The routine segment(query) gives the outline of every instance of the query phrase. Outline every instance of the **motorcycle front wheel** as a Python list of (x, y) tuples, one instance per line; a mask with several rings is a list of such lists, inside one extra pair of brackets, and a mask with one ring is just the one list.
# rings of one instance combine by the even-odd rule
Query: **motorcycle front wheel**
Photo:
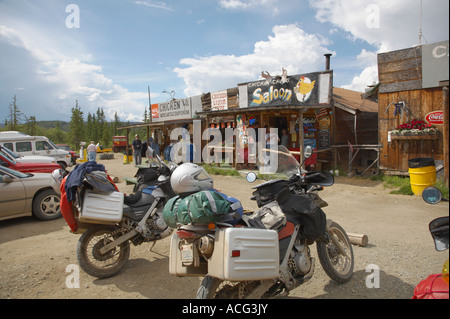
[[(203, 279), (197, 292), (196, 299), (242, 299), (249, 295), (260, 283), (259, 281), (238, 282), (234, 282), (224, 281), (220, 279), (212, 277), (207, 275)], [(258, 296), (254, 298), (260, 298), (263, 296)]]
[(106, 226), (96, 226), (83, 233), (78, 242), (77, 249), (77, 257), (80, 267), (87, 273), (92, 276), (99, 278), (107, 278), (117, 274), (129, 259), (130, 251), (129, 241), (127, 241), (115, 247), (104, 254), (100, 253), (100, 249), (122, 235), (122, 233), (117, 231), (118, 227)]
[[(317, 242), (317, 251), (320, 262), (326, 274), (333, 280), (339, 283), (345, 283), (353, 276), (354, 258), (352, 246), (348, 237), (344, 229), (340, 225), (333, 221), (328, 228), (327, 240), (321, 240)], [(346, 254), (342, 253), (330, 237), (334, 236)]]

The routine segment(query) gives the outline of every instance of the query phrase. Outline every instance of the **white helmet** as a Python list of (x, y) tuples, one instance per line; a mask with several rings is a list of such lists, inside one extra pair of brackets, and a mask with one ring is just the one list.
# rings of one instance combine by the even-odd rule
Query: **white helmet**
[(213, 187), (213, 180), (207, 172), (202, 167), (192, 163), (184, 163), (176, 168), (173, 172), (171, 178), (171, 186), (174, 192), (180, 195), (181, 194), (192, 193), (204, 190), (211, 190)]

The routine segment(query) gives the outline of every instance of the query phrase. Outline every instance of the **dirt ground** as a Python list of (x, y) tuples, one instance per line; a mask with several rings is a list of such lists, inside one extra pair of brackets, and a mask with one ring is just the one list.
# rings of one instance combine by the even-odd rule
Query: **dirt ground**
[[(440, 272), (449, 252), (436, 252), (427, 225), (432, 219), (449, 214), (449, 204), (442, 202), (433, 206), (426, 204), (421, 198), (413, 196), (392, 195), (379, 183), (366, 180), (337, 177), (335, 185), (321, 192), (321, 197), (330, 204), (324, 210), (329, 218), (335, 220), (348, 232), (366, 234), (370, 244), (365, 247), (353, 245), (355, 260), (354, 276), (347, 284), (339, 285), (330, 280), (323, 271), (317, 258), (314, 278), (290, 293), (289, 298), (408, 299), (413, 296), (414, 287), (430, 274)], [(101, 280), (87, 275), (80, 268), (79, 279), (79, 288), (73, 286), (72, 278), (77, 272), (76, 246), (80, 235), (71, 234), (63, 218), (54, 221), (42, 222), (30, 217), (0, 221), (0, 299), (7, 299), (82, 299), (103, 298), (128, 299), (185, 299), (194, 298), (201, 278), (178, 278), (170, 275), (168, 271), (170, 237), (156, 243), (153, 248), (150, 243), (131, 247), (131, 256), (123, 271), (114, 277)], [(250, 200), (252, 184), (248, 184), (244, 178), (219, 176), (214, 176), (215, 187), (231, 196), (239, 198), (247, 209), (256, 209), (256, 204)], [(133, 177), (137, 169), (132, 164), (124, 165), (122, 156), (115, 154), (115, 159), (97, 161), (104, 164), (110, 175), (119, 177), (118, 188), (129, 195), (133, 186), (127, 186), (121, 177)], [(312, 245), (311, 250), (316, 256), (316, 249)]]

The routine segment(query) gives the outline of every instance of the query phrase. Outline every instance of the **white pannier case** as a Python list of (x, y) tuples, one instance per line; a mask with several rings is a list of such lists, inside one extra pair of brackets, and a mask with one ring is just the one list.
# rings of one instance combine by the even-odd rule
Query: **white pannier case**
[(224, 280), (235, 281), (261, 280), (278, 278), (279, 273), (279, 254), (278, 233), (273, 230), (248, 228), (227, 228), (216, 231), (215, 238), (214, 251), (208, 263), (208, 275)]
[(79, 218), (79, 222), (88, 223), (113, 224), (122, 221), (123, 211), (124, 194), (116, 191), (106, 194), (97, 193), (90, 190), (86, 190), (84, 196), (82, 207)]

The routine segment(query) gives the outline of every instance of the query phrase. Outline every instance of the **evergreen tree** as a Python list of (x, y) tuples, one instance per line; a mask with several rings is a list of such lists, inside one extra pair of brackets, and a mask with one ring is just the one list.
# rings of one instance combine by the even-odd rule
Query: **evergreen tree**
[(104, 141), (104, 137), (103, 135), (104, 133), (106, 120), (103, 109), (101, 108), (97, 108), (97, 112), (96, 113), (97, 117), (96, 130), (96, 140), (97, 142), (101, 142)]
[(31, 116), (29, 117), (30, 118), (26, 117), (26, 122), (23, 128), (24, 133), (29, 135), (34, 136), (38, 135), (38, 128), (35, 116)]
[(56, 144), (69, 144), (74, 149), (78, 149), (74, 146), (76, 145), (71, 145), (73, 143), (69, 143), (67, 138), (67, 134), (68, 133), (63, 130), (62, 130), (60, 121), (56, 121), (55, 127), (50, 128), (45, 131), (43, 135), (47, 137)]
[(86, 137), (89, 142), (94, 139), (94, 125), (93, 118), (91, 114), (92, 113), (88, 113), (87, 117), (86, 130)]
[(123, 126), (116, 111), (114, 115), (114, 119), (112, 129), (112, 135), (115, 136), (119, 136), (124, 135), (124, 134), (123, 130), (119, 130), (118, 132), (117, 128)]
[(78, 104), (78, 101), (76, 101), (76, 105), (71, 110), (72, 113), (71, 118), (70, 124), (69, 139), (72, 145), (75, 145), (75, 147), (78, 147), (79, 143), (83, 141), (85, 142), (84, 126), (83, 113), (80, 108)]

